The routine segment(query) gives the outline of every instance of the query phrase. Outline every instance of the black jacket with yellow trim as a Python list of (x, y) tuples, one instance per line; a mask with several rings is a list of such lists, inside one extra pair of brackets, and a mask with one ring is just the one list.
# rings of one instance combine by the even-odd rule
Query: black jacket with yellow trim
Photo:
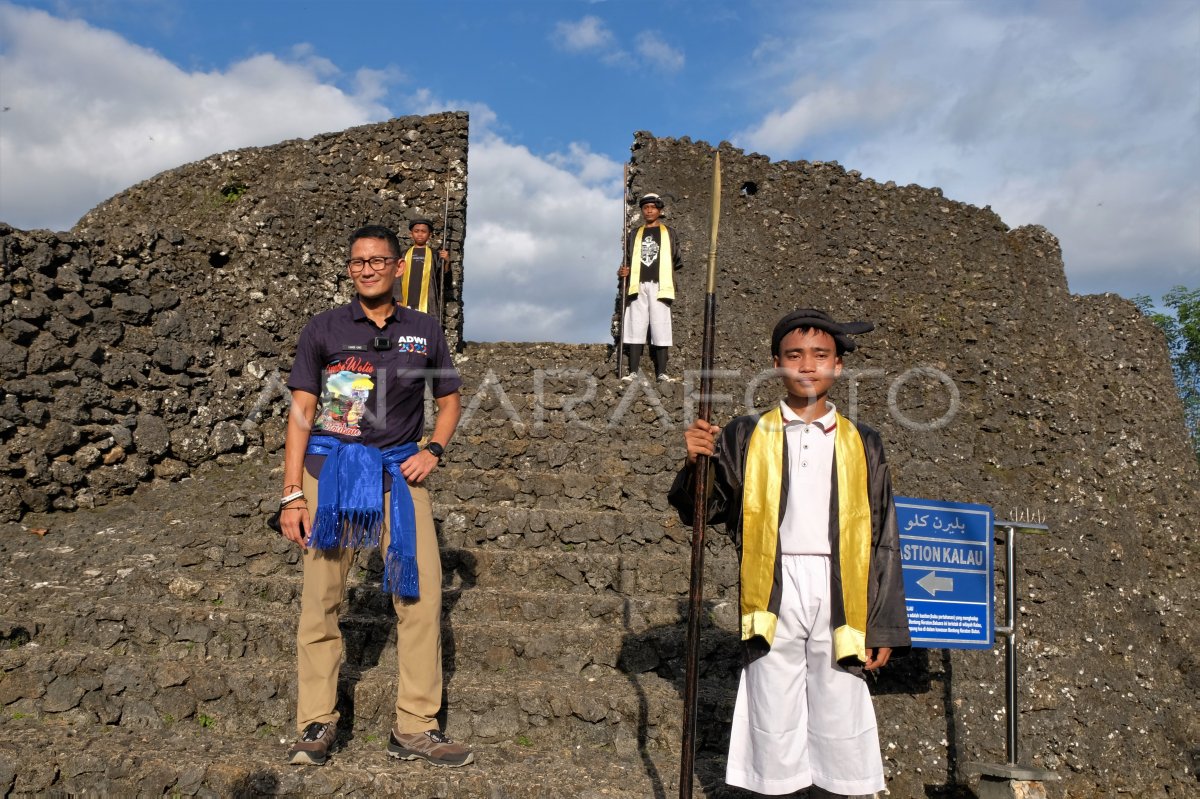
[[(683, 265), (683, 259), (680, 241), (680, 236), (675, 227), (660, 223), (659, 227), (667, 229), (671, 245), (670, 250), (673, 272), (679, 271)], [(634, 259), (640, 258), (640, 253), (633, 253), (633, 247), (640, 227), (635, 227), (626, 232), (625, 251), (627, 258), (627, 264), (631, 265)], [(642, 273), (642, 281), (660, 282), (659, 270), (661, 265), (661, 260), (653, 265), (653, 269)], [(630, 296), (637, 294), (637, 286), (630, 285)]]
[[(889, 469), (885, 459), (882, 439), (878, 432), (864, 424), (856, 424), (864, 445), (868, 474), (868, 498), (871, 508), (871, 556), (868, 587), (867, 648), (890, 647), (894, 655), (903, 653), (911, 645), (903, 585), (898, 532)], [(708, 491), (708, 524), (723, 524), (741, 554), (742, 504), (743, 479), (750, 438), (760, 417), (756, 414), (735, 418), (723, 428), (718, 437), (714, 456), (710, 460), (710, 487)], [(838, 556), (839, 530), (836, 463), (831, 469), (830, 536), (834, 566), (831, 570), (832, 625), (834, 629), (845, 623)], [(685, 524), (691, 525), (694, 517), (695, 466), (687, 463), (677, 475), (667, 497)], [(770, 612), (779, 613), (782, 568), (781, 553), (777, 549), (773, 585), (769, 605)], [(787, 504), (789, 482), (785, 437), (782, 467), (784, 471), (779, 505), (780, 523)], [(760, 638), (747, 643), (749, 656), (765, 653), (765, 642)]]

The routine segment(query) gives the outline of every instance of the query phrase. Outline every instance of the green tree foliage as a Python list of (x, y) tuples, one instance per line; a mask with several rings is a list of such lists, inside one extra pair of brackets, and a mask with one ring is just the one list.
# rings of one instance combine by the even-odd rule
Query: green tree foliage
[(1187, 290), (1184, 286), (1176, 286), (1162, 297), (1162, 306), (1172, 313), (1154, 311), (1152, 300), (1144, 295), (1135, 296), (1134, 301), (1140, 309), (1166, 336), (1176, 384), (1185, 409), (1185, 418), (1196, 454), (1200, 460), (1200, 288)]

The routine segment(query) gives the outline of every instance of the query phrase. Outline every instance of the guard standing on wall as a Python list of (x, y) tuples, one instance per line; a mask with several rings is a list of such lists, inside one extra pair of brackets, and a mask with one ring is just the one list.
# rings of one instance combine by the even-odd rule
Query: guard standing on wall
[(628, 277), (628, 303), (625, 308), (623, 323), (623, 342), (629, 349), (629, 373), (622, 379), (631, 381), (639, 371), (642, 350), (649, 338), (651, 357), (657, 379), (664, 382), (674, 382), (667, 374), (668, 349), (672, 346), (671, 304), (675, 296), (673, 273), (682, 266), (679, 237), (660, 221), (665, 204), (658, 194), (650, 193), (643, 196), (639, 202), (644, 224), (629, 233), (625, 244), (626, 263), (618, 269), (618, 278)]
[(449, 253), (444, 247), (435, 253), (428, 244), (432, 229), (432, 221), (423, 218), (410, 221), (409, 230), (413, 243), (403, 255), (402, 260), (405, 265), (405, 272), (397, 282), (394, 295), (400, 304), (418, 311), (439, 316), (443, 275), (449, 268)]

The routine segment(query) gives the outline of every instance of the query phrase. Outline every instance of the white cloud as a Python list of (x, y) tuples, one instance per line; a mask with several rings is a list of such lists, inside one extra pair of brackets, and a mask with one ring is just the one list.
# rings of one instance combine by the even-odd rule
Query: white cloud
[(619, 44), (618, 39), (601, 18), (589, 15), (575, 22), (559, 21), (554, 27), (551, 40), (557, 48), (566, 52), (596, 54), (604, 64), (632, 69), (639, 63), (649, 63), (664, 73), (675, 73), (682, 69), (685, 63), (685, 57), (682, 51), (670, 45), (655, 31), (645, 29), (632, 38), (635, 56)]
[(403, 100), (405, 114), (427, 115), (447, 111), (468, 111), (472, 133), (492, 130), (497, 124), (497, 115), (486, 103), (468, 100), (447, 100), (437, 97), (428, 89), (422, 88), (417, 90)]
[[(393, 70), (367, 71), (344, 77), (306, 46), (295, 50), (296, 63), (261, 54), (219, 72), (185, 72), (156, 54), (108, 32), (26, 9), (0, 4), (0, 104), (11, 108), (0, 120), (0, 219), (21, 228), (46, 227), (65, 229), (102, 200), (151, 175), (227, 149), (270, 144), (392, 117), (377, 101), (401, 75)], [(484, 103), (447, 101), (424, 89), (415, 89), (401, 101), (407, 114), (466, 108), (471, 113), (470, 224), (464, 257), (468, 336), (477, 340), (601, 341), (607, 336), (619, 261), (620, 165), (578, 143), (544, 158), (503, 140), (497, 115)], [(328, 82), (343, 77), (355, 87), (348, 92)]]
[(636, 49), (639, 56), (666, 72), (676, 72), (683, 68), (685, 62), (685, 58), (682, 52), (672, 47), (656, 33), (651, 31), (645, 31), (638, 34), (636, 38)]
[(36, 10), (0, 4), (0, 105), (5, 106), (0, 129), (0, 219), (18, 227), (69, 228), (80, 216), (102, 200), (158, 172), (223, 150), (262, 145), (339, 129), (389, 117), (388, 110), (377, 104), (386, 83), (398, 76), (366, 71), (350, 77), (356, 88), (348, 92), (326, 82), (337, 70), (305, 47), (296, 51), (298, 62), (283, 61), (271, 55), (252, 56), (222, 72), (185, 72), (155, 53), (78, 20), (64, 20)]
[(463, 256), (466, 339), (478, 341), (550, 341), (584, 343), (607, 340), (616, 289), (616, 272), (620, 257), (622, 165), (574, 141), (562, 152), (538, 155), (505, 139), (497, 116), (485, 103), (442, 100), (422, 89), (407, 100), (413, 113), (429, 113), (449, 109), (468, 109), (471, 115), (468, 224)]
[(464, 264), (466, 336), (467, 340), (594, 342), (606, 340), (616, 292), (616, 272), (620, 257), (620, 165), (573, 143), (567, 152), (542, 158), (491, 133), (478, 131), (472, 125), (469, 222)]
[[(844, 6), (827, 14), (784, 20), (759, 44), (760, 62), (745, 82), (775, 102), (735, 137), (736, 144), (780, 158), (835, 160), (877, 179), (942, 187), (949, 197), (992, 207), (1011, 225), (1042, 223), (1060, 238), (1072, 291), (1105, 289), (1157, 295), (1177, 282), (1195, 285), (1200, 276), (1200, 83), (1200, 5), (1157, 1), (1128, 8), (1087, 4), (1044, 4), (1033, 10), (999, 4), (909, 2)], [(778, 46), (789, 27), (795, 33), (791, 49)]]
[(737, 142), (752, 149), (773, 153), (792, 153), (816, 137), (844, 132), (882, 129), (908, 107), (903, 93), (886, 86), (848, 87), (826, 83), (807, 91), (786, 109), (770, 112), (753, 128), (738, 134)]
[(589, 15), (575, 22), (559, 21), (555, 26), (551, 40), (558, 47), (569, 52), (589, 52), (612, 47), (615, 38), (612, 33), (600, 18)]
[(620, 165), (608, 157), (591, 151), (587, 145), (572, 141), (566, 153), (551, 153), (544, 160), (559, 168), (575, 174), (581, 182), (588, 185), (611, 184), (606, 187), (615, 192), (620, 192), (620, 184), (617, 179), (620, 175)]

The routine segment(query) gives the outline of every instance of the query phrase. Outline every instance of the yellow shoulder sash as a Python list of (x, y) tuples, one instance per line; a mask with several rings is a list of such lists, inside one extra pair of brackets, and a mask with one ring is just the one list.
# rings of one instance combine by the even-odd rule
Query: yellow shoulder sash
[(871, 511), (869, 501), (867, 467), (865, 450), (860, 433), (846, 418), (838, 414), (835, 444), (835, 462), (838, 491), (839, 549), (838, 566), (840, 570), (845, 623), (833, 631), (835, 657), (839, 660), (854, 654), (861, 662), (866, 660), (865, 643), (867, 616), (867, 592), (870, 558), (871, 532)]
[[(657, 299), (664, 300), (674, 300), (673, 271), (673, 262), (671, 254), (671, 240), (668, 228), (660, 223), (659, 284)], [(630, 255), (631, 260), (629, 286), (628, 294), (631, 296), (639, 293), (641, 264), (640, 258), (642, 243), (646, 226), (642, 225), (638, 229), (635, 235)]]
[(420, 288), (419, 299), (416, 304), (412, 303), (409, 298), (411, 271), (413, 267), (413, 261), (412, 256), (417, 247), (412, 246), (406, 252), (403, 258), (406, 265), (405, 271), (401, 278), (402, 283), (401, 304), (419, 311), (429, 313), (429, 291), (431, 280), (431, 274), (434, 270), (433, 250), (428, 246), (422, 247), (424, 254), (422, 273), (420, 277)]
[(779, 507), (782, 490), (784, 439), (784, 424), (780, 408), (776, 406), (760, 417), (749, 441), (744, 474), (742, 512), (742, 555), (740, 571), (741, 640), (748, 640), (755, 636), (761, 636), (772, 645), (778, 616), (768, 608), (773, 585), (778, 542)]
[[(740, 605), (742, 640), (761, 635), (771, 645), (778, 618), (770, 606), (778, 548), (780, 509), (784, 463), (784, 421), (777, 405), (759, 419), (749, 441), (745, 467), (742, 510), (742, 545)], [(865, 637), (867, 610), (867, 583), (870, 556), (871, 518), (868, 496), (865, 450), (858, 429), (838, 413), (834, 455), (838, 491), (839, 561), (845, 622), (833, 631), (835, 656), (839, 659), (854, 655), (865, 662)]]

